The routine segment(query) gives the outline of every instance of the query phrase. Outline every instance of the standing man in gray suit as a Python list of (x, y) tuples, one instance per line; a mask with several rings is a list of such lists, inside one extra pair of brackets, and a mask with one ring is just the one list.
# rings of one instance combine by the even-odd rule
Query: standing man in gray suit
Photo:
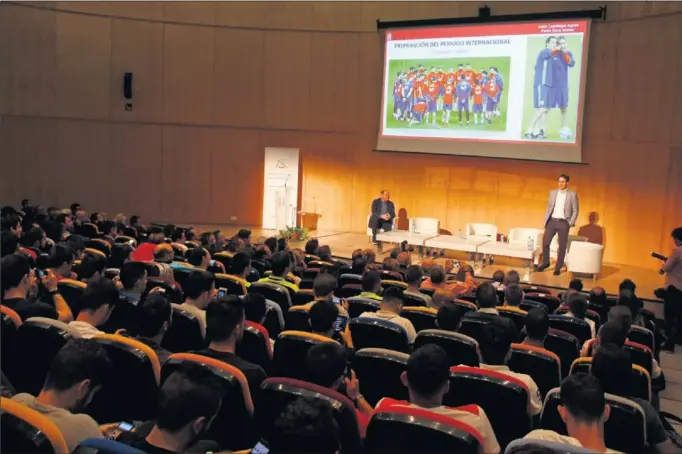
[(547, 208), (544, 220), (545, 230), (543, 236), (543, 264), (537, 267), (537, 271), (543, 271), (549, 267), (550, 257), (550, 244), (555, 234), (558, 234), (559, 251), (553, 275), (559, 275), (564, 262), (567, 246), (568, 236), (570, 228), (575, 226), (579, 211), (579, 203), (577, 194), (568, 188), (568, 184), (570, 180), (569, 176), (565, 174), (561, 174), (558, 179), (558, 189), (551, 191)]

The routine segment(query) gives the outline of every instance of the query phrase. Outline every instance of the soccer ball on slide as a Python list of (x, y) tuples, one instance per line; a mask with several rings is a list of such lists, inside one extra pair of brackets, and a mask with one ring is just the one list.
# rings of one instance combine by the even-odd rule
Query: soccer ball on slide
[(571, 138), (572, 137), (572, 133), (569, 127), (562, 127), (559, 131), (559, 137), (562, 139), (567, 140)]

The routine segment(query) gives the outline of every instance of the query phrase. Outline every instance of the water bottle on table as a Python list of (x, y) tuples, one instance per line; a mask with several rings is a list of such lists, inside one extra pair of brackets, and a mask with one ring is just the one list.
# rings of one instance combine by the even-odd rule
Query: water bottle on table
[(533, 238), (532, 237), (528, 237), (527, 246), (528, 246), (528, 250), (531, 251), (535, 250), (535, 242)]

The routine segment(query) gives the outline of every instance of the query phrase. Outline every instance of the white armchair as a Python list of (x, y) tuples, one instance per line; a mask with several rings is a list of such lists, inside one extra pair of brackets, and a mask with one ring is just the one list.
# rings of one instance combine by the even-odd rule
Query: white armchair
[(497, 226), (492, 224), (480, 223), (472, 223), (466, 225), (465, 234), (467, 238), (486, 238), (496, 242), (497, 236)]
[(594, 275), (594, 279), (598, 279), (602, 266), (603, 251), (604, 247), (601, 245), (584, 241), (573, 241), (567, 254), (567, 261), (568, 272), (572, 274), (575, 273), (590, 274)]
[(417, 218), (409, 218), (409, 232), (414, 233), (425, 235), (438, 235), (439, 229), (439, 219), (434, 218), (415, 217)]
[[(397, 229), (398, 221), (398, 217), (396, 216), (392, 221), (392, 230), (396, 230)], [(370, 239), (371, 241), (372, 235), (372, 229), (369, 227), (367, 227), (367, 235)], [(370, 213), (367, 217), (367, 226), (369, 223), (369, 221), (371, 217)], [(385, 229), (381, 229), (380, 228), (379, 233), (383, 233)]]
[(509, 232), (509, 243), (512, 244), (524, 245), (525, 247), (528, 243), (528, 238), (532, 238), (535, 242), (536, 248), (541, 247), (544, 230), (540, 229), (532, 228), (512, 228)]

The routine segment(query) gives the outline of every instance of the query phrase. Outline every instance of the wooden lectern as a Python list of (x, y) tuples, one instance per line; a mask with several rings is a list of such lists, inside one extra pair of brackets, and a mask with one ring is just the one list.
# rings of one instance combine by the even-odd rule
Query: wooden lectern
[(318, 219), (322, 216), (317, 213), (304, 212), (300, 212), (299, 224), (301, 228), (306, 228), (310, 231), (317, 231)]

